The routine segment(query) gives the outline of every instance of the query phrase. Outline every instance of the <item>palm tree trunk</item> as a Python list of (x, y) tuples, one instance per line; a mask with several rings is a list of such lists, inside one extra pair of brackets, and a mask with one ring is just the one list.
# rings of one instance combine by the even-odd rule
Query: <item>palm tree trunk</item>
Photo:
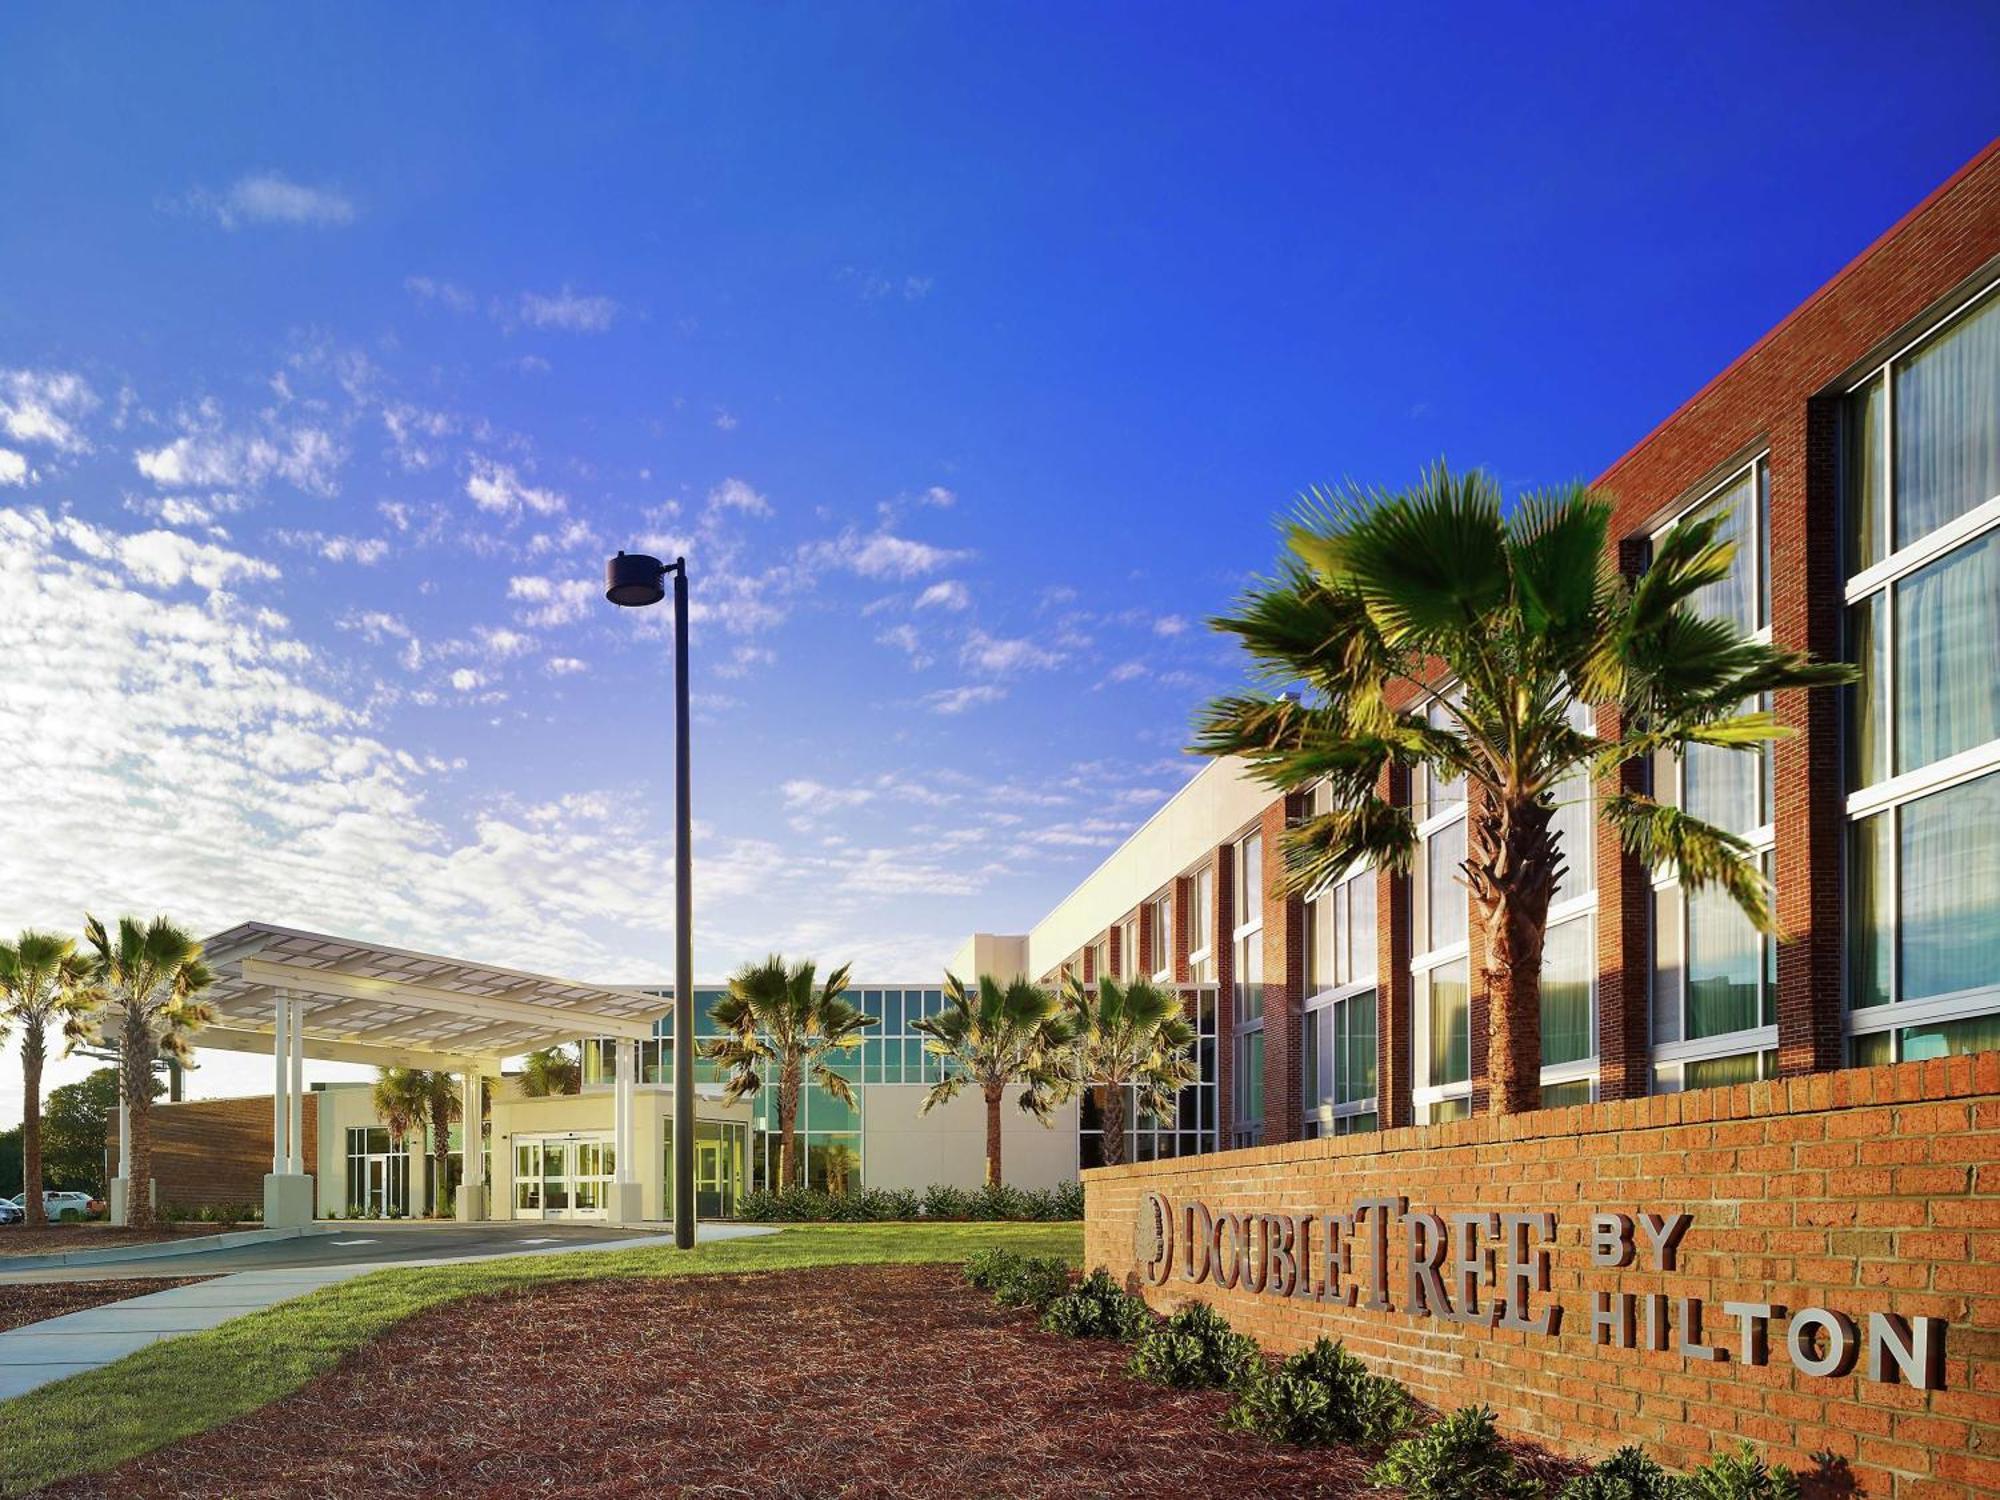
[(43, 1197), (43, 1187), (40, 1092), (45, 1056), (45, 1035), (40, 1021), (31, 1018), (26, 1025), (22, 1048), (24, 1090), (23, 1113), (23, 1208), (27, 1227), (34, 1228), (46, 1224), (46, 1209)]
[(433, 1215), (439, 1218), (445, 1217), (448, 1194), (448, 1138), (450, 1101), (447, 1094), (440, 1092), (433, 1097), (432, 1108), (433, 1159), (434, 1168)]
[(126, 1226), (137, 1229), (151, 1229), (155, 1223), (151, 1191), (151, 1071), (153, 1038), (145, 1019), (135, 1006), (127, 1006), (121, 1034), (121, 1074), (129, 1120), (130, 1156), (121, 1166), (125, 1180)]
[(1564, 866), (1550, 834), (1551, 810), (1537, 800), (1489, 796), (1477, 799), (1469, 810), (1467, 878), (1484, 930), (1482, 973), (1488, 1006), (1487, 1078), (1490, 1111), (1505, 1115), (1539, 1109), (1541, 1101), (1541, 977), (1548, 908)]
[(795, 1125), (800, 1092), (798, 1069), (796, 1063), (787, 1063), (782, 1071), (779, 1089), (780, 1161), (780, 1182), (783, 1187), (798, 1186), (800, 1179), (800, 1163), (795, 1138)]
[(985, 1182), (990, 1187), (998, 1187), (1002, 1181), (1002, 1106), (1005, 1084), (990, 1083), (984, 1086), (986, 1113), (986, 1149)]
[(1123, 1164), (1125, 1157), (1125, 1098), (1122, 1084), (1101, 1085), (1099, 1092), (1103, 1163), (1108, 1166)]

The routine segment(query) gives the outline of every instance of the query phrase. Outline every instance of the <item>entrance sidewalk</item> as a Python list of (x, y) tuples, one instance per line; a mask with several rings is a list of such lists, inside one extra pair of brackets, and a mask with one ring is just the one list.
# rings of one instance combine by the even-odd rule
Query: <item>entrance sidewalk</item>
[[(463, 1263), (514, 1254), (545, 1255), (568, 1254), (583, 1250), (672, 1245), (670, 1233), (479, 1255), (245, 1271), (63, 1315), (0, 1333), (0, 1399), (10, 1398), (71, 1375), (102, 1367), (158, 1341), (202, 1330), (365, 1273), (386, 1268)], [(718, 1223), (699, 1227), (703, 1242), (776, 1232), (766, 1227)]]

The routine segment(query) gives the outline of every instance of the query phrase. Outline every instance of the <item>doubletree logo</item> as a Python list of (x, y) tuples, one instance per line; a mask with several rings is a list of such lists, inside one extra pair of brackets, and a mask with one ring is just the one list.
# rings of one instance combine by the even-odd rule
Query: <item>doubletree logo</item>
[[(1548, 1296), (1559, 1221), (1554, 1211), (1413, 1212), (1403, 1195), (1360, 1198), (1351, 1210), (1333, 1212), (1217, 1211), (1197, 1199), (1179, 1203), (1150, 1190), (1141, 1196), (1134, 1219), (1134, 1258), (1146, 1282), (1159, 1287), (1173, 1277), (1241, 1294), (1310, 1301), (1557, 1338), (1568, 1310)], [(1943, 1319), (1870, 1312), (1865, 1333), (1847, 1313), (1813, 1305), (1792, 1311), (1771, 1301), (1723, 1301), (1722, 1314), (1736, 1323), (1734, 1346), (1704, 1340), (1704, 1299), (1652, 1291), (1594, 1291), (1588, 1314), (1592, 1342), (1600, 1346), (1676, 1353), (1689, 1362), (1769, 1363), (1772, 1325), (1783, 1321), (1785, 1357), (1805, 1376), (1844, 1377), (1864, 1358), (1869, 1380), (1939, 1390), (1944, 1382), (1946, 1324)], [(1592, 1213), (1584, 1242), (1591, 1270), (1621, 1270), (1641, 1264), (1654, 1273), (1672, 1274), (1694, 1217), (1684, 1212)], [(1392, 1290), (1392, 1262), (1400, 1249), (1404, 1275)]]

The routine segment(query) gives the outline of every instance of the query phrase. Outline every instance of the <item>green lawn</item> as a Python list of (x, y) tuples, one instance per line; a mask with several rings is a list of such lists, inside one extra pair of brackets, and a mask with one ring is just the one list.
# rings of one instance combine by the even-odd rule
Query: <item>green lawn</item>
[(684, 1254), (656, 1247), (509, 1258), (463, 1265), (382, 1270), (208, 1330), (158, 1344), (111, 1365), (0, 1403), (0, 1452), (9, 1456), (0, 1474), (0, 1495), (19, 1495), (66, 1477), (97, 1471), (255, 1409), (297, 1389), (400, 1320), (452, 1299), (522, 1287), (587, 1279), (748, 1272), (841, 1264), (952, 1262), (982, 1247), (1000, 1245), (1035, 1254), (1081, 1255), (1081, 1226), (1073, 1223), (795, 1226), (773, 1235), (708, 1244)]

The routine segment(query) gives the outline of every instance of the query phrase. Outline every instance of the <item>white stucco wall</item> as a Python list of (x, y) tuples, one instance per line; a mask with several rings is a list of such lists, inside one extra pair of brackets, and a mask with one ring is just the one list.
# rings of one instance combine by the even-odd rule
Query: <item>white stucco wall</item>
[[(927, 1089), (924, 1085), (880, 1084), (866, 1087), (863, 1133), (864, 1178), (868, 1187), (921, 1189), (936, 1182), (974, 1188), (983, 1182), (985, 1162), (985, 1104), (978, 1091), (967, 1089), (926, 1116), (918, 1114)], [(1012, 1186), (1041, 1189), (1075, 1180), (1077, 1173), (1077, 1109), (1074, 1102), (1057, 1109), (1046, 1128), (1018, 1107), (1019, 1089), (1010, 1089), (1002, 1111), (1003, 1178)]]

